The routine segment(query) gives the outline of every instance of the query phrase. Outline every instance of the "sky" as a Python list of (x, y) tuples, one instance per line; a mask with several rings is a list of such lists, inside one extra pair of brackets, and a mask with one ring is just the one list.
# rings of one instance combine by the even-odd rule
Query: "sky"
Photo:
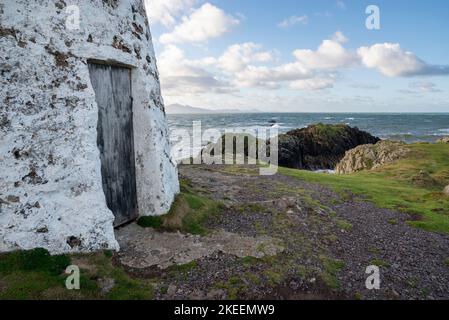
[(163, 95), (166, 105), (175, 103), (217, 110), (221, 109), (258, 110), (268, 112), (449, 112), (449, 0), (371, 0), (218, 0), (214, 1), (192, 0), (145, 0), (159, 69)]

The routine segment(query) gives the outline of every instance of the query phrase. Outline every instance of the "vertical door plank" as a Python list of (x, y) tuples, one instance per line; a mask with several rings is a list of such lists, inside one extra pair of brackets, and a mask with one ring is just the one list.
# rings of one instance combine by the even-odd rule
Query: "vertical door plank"
[(103, 189), (105, 194), (108, 207), (112, 210), (116, 218), (114, 225), (117, 226), (137, 218), (137, 206), (136, 183), (134, 150), (131, 81), (130, 69), (90, 63), (89, 68), (92, 83), (95, 93), (99, 111), (98, 118), (98, 133), (97, 142), (100, 152)]

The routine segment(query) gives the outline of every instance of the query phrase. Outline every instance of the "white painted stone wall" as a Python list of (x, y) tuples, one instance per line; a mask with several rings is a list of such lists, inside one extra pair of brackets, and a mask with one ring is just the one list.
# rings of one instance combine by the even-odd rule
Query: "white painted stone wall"
[[(167, 212), (179, 187), (176, 167), (170, 156), (167, 126), (150, 32), (142, 0), (0, 0), (0, 247), (0, 251), (43, 247), (53, 253), (89, 251), (103, 249), (118, 249), (113, 228), (113, 215), (106, 205), (102, 186), (100, 157), (96, 142), (98, 112), (93, 89), (90, 82), (87, 60), (93, 59), (123, 64), (132, 68), (134, 127), (139, 215), (159, 215)], [(67, 17), (74, 14), (79, 7), (79, 30), (69, 30), (66, 26)]]

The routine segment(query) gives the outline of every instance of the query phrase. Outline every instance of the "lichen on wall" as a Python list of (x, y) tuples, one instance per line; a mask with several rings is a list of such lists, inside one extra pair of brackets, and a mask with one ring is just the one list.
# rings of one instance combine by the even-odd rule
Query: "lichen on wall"
[[(167, 128), (154, 52), (145, 9), (141, 0), (79, 0), (75, 1), (51, 0), (8, 0), (0, 4), (0, 104), (0, 251), (44, 247), (53, 253), (85, 251), (104, 249), (118, 249), (113, 230), (114, 215), (107, 207), (102, 187), (100, 158), (96, 140), (98, 111), (87, 65), (89, 59), (132, 67), (132, 84), (138, 207), (140, 215), (158, 215), (166, 212), (179, 188), (176, 167), (170, 156)], [(66, 20), (73, 12), (73, 8), (79, 8), (79, 29), (67, 29)]]

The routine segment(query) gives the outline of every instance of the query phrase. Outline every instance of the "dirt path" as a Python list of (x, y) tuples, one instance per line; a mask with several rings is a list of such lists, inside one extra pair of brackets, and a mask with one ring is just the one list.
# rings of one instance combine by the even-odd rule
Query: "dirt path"
[[(253, 299), (271, 298), (280, 299), (380, 299), (436, 299), (449, 298), (449, 236), (428, 232), (410, 227), (405, 223), (412, 218), (406, 214), (378, 208), (371, 204), (348, 194), (340, 195), (323, 186), (280, 175), (272, 176), (259, 176), (256, 167), (219, 166), (180, 166), (180, 177), (187, 180), (195, 191), (225, 203), (226, 210), (208, 220), (207, 227), (214, 232), (226, 232), (244, 239), (266, 237), (282, 241), (283, 251), (274, 256), (268, 254), (260, 259), (238, 256), (227, 250), (213, 250), (195, 260), (186, 267), (173, 266), (159, 272), (157, 276), (157, 299), (219, 299), (230, 298)], [(380, 290), (366, 290), (366, 267), (374, 264), (380, 267), (381, 282)], [(144, 272), (145, 268), (129, 270), (139, 276), (157, 275)], [(125, 246), (123, 254), (134, 254), (129, 248)]]

